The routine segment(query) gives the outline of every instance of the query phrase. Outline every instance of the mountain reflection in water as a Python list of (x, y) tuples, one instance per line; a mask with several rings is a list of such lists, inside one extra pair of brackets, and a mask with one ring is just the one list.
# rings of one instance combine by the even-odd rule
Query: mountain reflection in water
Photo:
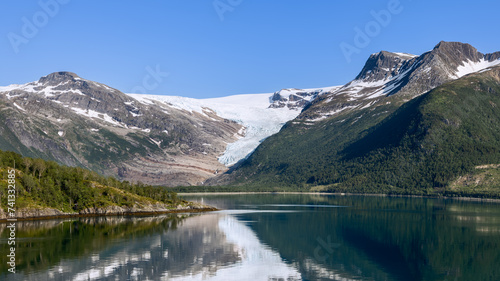
[[(416, 280), (500, 280), (500, 209), (499, 204), (423, 198), (399, 198), (364, 196), (348, 196), (293, 194), (239, 194), (235, 195), (192, 195), (184, 199), (202, 201), (224, 211), (195, 214), (175, 214), (152, 217), (110, 217), (18, 222), (17, 241), (17, 275), (7, 274), (6, 254), (0, 257), (0, 280), (240, 280)], [(0, 224), (1, 253), (7, 253), (7, 231), (5, 224)]]
[[(30, 237), (20, 239), (18, 247), (26, 258), (17, 265), (18, 273), (14, 275), (8, 275), (9, 280), (164, 280), (263, 280), (285, 278), (285, 280), (301, 280), (300, 275), (293, 267), (284, 263), (277, 252), (260, 243), (254, 232), (246, 225), (229, 214), (220, 212), (211, 214), (193, 215), (167, 215), (159, 217), (112, 217), (26, 222), (18, 222), (18, 237)], [(0, 279), (7, 277), (5, 267)], [(5, 237), (4, 224), (1, 237)], [(55, 250), (46, 252), (51, 247)]]

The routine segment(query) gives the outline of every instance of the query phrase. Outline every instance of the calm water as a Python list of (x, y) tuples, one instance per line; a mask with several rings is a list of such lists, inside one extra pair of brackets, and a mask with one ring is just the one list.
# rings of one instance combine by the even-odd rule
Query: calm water
[(17, 274), (7, 274), (6, 256), (8, 232), (4, 224), (0, 225), (1, 249), (0, 280), (248, 280), (500, 280), (500, 204), (479, 203), (432, 199), (347, 196), (293, 195), (226, 195), (190, 196), (185, 198), (215, 205), (224, 211), (200, 214), (179, 214), (154, 217), (117, 217), (56, 220), (18, 223)]

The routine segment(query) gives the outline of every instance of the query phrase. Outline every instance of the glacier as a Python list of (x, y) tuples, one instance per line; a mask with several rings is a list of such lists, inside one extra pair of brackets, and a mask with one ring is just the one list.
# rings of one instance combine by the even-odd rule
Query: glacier
[[(205, 114), (204, 110), (209, 109), (216, 113), (219, 117), (237, 122), (244, 127), (243, 137), (237, 136), (239, 139), (232, 143), (228, 143), (225, 152), (218, 158), (219, 162), (227, 166), (230, 166), (247, 157), (255, 150), (260, 143), (268, 137), (279, 132), (285, 123), (297, 117), (303, 108), (274, 107), (270, 107), (273, 102), (272, 97), (274, 93), (251, 94), (233, 95), (224, 97), (201, 99), (190, 98), (177, 96), (136, 94), (128, 93), (129, 96), (144, 104), (151, 104), (154, 102), (159, 102), (171, 107), (183, 110)], [(324, 93), (338, 88), (338, 86), (330, 87), (310, 89), (287, 89), (286, 93), (291, 95), (300, 92), (319, 92)]]

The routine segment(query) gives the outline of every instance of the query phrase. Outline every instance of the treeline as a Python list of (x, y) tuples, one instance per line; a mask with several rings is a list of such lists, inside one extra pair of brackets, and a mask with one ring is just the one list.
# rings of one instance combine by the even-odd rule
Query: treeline
[(105, 177), (80, 167), (69, 167), (60, 165), (55, 162), (25, 157), (13, 152), (0, 151), (0, 169), (2, 176), (0, 180), (0, 194), (2, 206), (7, 206), (8, 170), (15, 166), (16, 172), (16, 179), (17, 207), (26, 207), (32, 204), (55, 208), (65, 211), (78, 211), (93, 207), (104, 207), (109, 205), (132, 206), (138, 201), (145, 201), (143, 197), (169, 204), (175, 204), (181, 202), (176, 193), (161, 187), (155, 187), (141, 183), (133, 184), (127, 181), (120, 181), (111, 177)]

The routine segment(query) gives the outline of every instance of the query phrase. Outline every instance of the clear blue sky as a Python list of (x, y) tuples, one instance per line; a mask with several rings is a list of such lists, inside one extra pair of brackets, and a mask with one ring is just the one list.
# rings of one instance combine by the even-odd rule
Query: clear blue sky
[[(108, 1), (86, 0), (53, 0), (27, 1), (7, 0), (0, 3), (0, 85), (29, 82), (55, 71), (72, 71), (84, 78), (104, 83), (125, 92), (142, 87), (152, 94), (164, 94), (203, 98), (235, 94), (272, 92), (287, 87), (305, 88), (340, 85), (355, 77), (370, 54), (382, 50), (420, 54), (431, 49), (441, 40), (468, 42), (484, 53), (500, 51), (500, 39), (498, 33), (500, 1), (436, 1), (400, 0), (398, 8), (388, 11), (388, 4), (396, 4), (395, 0), (371, 1), (221, 0)], [(340, 47), (343, 42), (356, 48), (355, 28), (363, 29), (372, 27), (369, 42), (357, 43), (359, 53), (352, 53), (349, 62)], [(389, 11), (391, 19), (376, 26), (372, 12)], [(161, 74), (156, 80), (148, 76), (148, 69), (159, 67)], [(39, 3), (53, 3), (45, 9)]]

